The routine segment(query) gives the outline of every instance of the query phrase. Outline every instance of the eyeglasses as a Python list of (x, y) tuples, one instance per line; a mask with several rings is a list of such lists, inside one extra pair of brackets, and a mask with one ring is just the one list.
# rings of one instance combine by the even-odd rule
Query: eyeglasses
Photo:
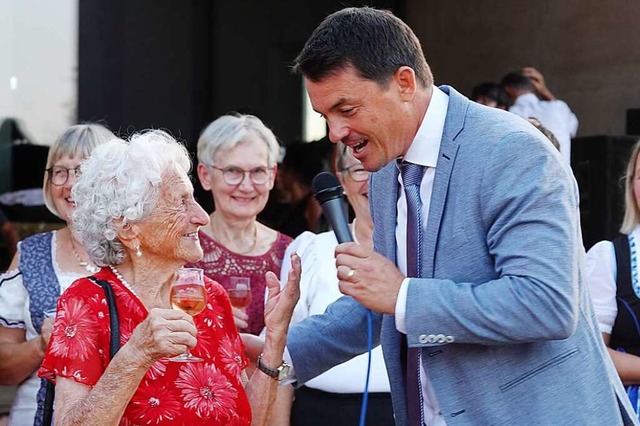
[(341, 169), (341, 172), (348, 172), (352, 180), (359, 182), (367, 181), (370, 176), (370, 172), (364, 169), (361, 163), (355, 163), (355, 164)]
[(270, 177), (271, 168), (263, 167), (257, 167), (251, 170), (246, 170), (232, 166), (224, 168), (220, 168), (213, 165), (206, 165), (209, 167), (222, 172), (223, 180), (229, 185), (238, 185), (243, 181), (246, 174), (248, 174), (252, 183), (256, 185), (262, 185), (267, 183)]
[(76, 179), (81, 175), (80, 169), (79, 165), (73, 168), (67, 168), (63, 166), (54, 166), (50, 168), (45, 170), (49, 175), (49, 179), (52, 184), (56, 186), (61, 186), (65, 184), (68, 180), (69, 176), (69, 172), (73, 171)]

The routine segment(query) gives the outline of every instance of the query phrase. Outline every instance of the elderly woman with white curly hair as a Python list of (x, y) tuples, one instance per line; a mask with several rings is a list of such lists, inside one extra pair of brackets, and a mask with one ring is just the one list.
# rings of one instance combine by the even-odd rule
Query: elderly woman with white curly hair
[[(191, 165), (186, 149), (163, 131), (149, 131), (132, 137), (129, 142), (117, 139), (100, 146), (82, 168), (82, 174), (72, 192), (77, 208), (73, 217), (75, 227), (94, 263), (103, 267), (94, 277), (111, 283), (120, 320), (121, 348), (112, 359), (108, 360), (110, 331), (104, 291), (87, 278), (77, 280), (60, 298), (54, 330), (39, 375), (56, 382), (55, 423), (80, 425), (147, 424), (249, 425), (265, 423), (277, 388), (277, 381), (258, 368), (248, 379), (243, 369), (247, 366), (243, 344), (235, 326), (228, 297), (221, 286), (208, 278), (204, 279), (208, 302), (201, 313), (193, 317), (170, 307), (170, 290), (176, 269), (189, 262), (196, 262), (202, 255), (197, 231), (208, 223), (207, 215), (194, 199), (192, 185), (188, 175)], [(267, 273), (269, 293), (265, 313), (267, 335), (261, 362), (275, 369), (281, 363), (288, 325), (299, 291), (300, 261), (294, 254), (292, 261), (295, 266), (283, 291), (274, 273)], [(171, 362), (171, 358), (188, 350), (203, 361), (189, 363)]]

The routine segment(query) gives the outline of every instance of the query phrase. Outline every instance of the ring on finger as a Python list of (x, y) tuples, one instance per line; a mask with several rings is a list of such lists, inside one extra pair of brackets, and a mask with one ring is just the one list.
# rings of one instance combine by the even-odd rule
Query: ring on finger
[(356, 272), (356, 270), (350, 268), (349, 272), (347, 273), (347, 277), (351, 279), (352, 278), (355, 276)]

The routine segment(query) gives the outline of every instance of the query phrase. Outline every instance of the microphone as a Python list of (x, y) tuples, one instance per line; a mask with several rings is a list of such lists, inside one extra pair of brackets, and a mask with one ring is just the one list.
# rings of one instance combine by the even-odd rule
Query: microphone
[(350, 242), (354, 241), (349, 228), (348, 221), (343, 202), (343, 190), (336, 176), (328, 172), (321, 172), (314, 177), (312, 183), (312, 190), (316, 199), (320, 204), (324, 214), (329, 221), (339, 243)]

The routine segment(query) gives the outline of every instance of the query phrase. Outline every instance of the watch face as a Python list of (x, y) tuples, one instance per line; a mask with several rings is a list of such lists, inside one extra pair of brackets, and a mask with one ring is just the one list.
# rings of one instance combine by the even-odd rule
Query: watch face
[(291, 366), (285, 363), (284, 362), (282, 366), (279, 370), (278, 375), (278, 380), (282, 380), (287, 378), (290, 376), (291, 370)]

